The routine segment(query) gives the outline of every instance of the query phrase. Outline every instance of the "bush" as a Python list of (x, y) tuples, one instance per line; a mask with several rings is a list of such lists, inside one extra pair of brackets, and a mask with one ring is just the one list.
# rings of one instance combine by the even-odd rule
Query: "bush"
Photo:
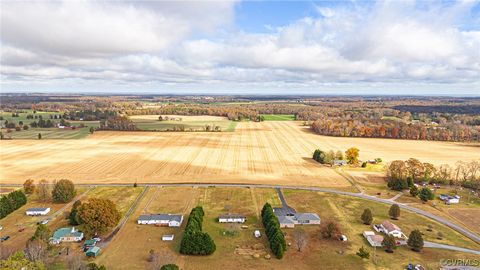
[(160, 269), (161, 270), (179, 270), (179, 267), (175, 264), (165, 264), (167, 265), (163, 265)]
[(400, 215), (400, 208), (398, 204), (394, 204), (390, 207), (389, 211), (389, 215), (391, 218), (397, 220)]
[(196, 206), (198, 207), (193, 208), (189, 216), (185, 230), (185, 232), (181, 242), (180, 249), (180, 254), (193, 255), (208, 255), (212, 254), (216, 250), (216, 246), (213, 240), (208, 233), (202, 232), (202, 225), (204, 214), (203, 208), (200, 206)]
[(69, 180), (63, 179), (58, 182), (55, 185), (52, 192), (52, 198), (54, 202), (62, 203), (66, 203), (69, 202), (75, 197), (76, 193), (75, 187), (74, 184)]
[(320, 232), (323, 238), (328, 239), (337, 238), (341, 233), (340, 229), (337, 223), (333, 221), (327, 221), (329, 222), (325, 222), (322, 226), (320, 230)]
[(356, 254), (357, 255), (361, 258), (364, 259), (369, 259), (370, 254), (369, 254), (368, 250), (367, 250), (362, 246), (358, 251)]
[(35, 190), (35, 185), (33, 180), (31, 179), (29, 179), (25, 181), (23, 185), (24, 190), (25, 194), (33, 194), (33, 193)]

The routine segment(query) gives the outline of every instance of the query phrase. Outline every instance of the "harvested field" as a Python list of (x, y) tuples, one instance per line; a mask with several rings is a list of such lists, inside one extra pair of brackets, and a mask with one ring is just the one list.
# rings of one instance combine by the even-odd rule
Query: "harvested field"
[(449, 209), (447, 210), (448, 214), (452, 216), (460, 221), (464, 224), (472, 231), (478, 234), (480, 234), (480, 209), (476, 208), (477, 209), (467, 208), (461, 209), (455, 208), (457, 209)]
[(0, 182), (5, 183), (20, 183), (29, 178), (50, 180), (68, 178), (77, 183), (119, 183), (178, 182), (212, 182), (289, 184), (348, 189), (352, 186), (333, 170), (318, 164), (310, 158), (314, 148), (344, 150), (354, 145), (360, 148), (361, 159), (380, 157), (386, 161), (397, 159), (406, 159), (413, 156), (436, 164), (443, 163), (453, 164), (460, 159), (469, 160), (478, 158), (477, 147), (455, 143), (376, 139), (326, 137), (313, 134), (296, 122), (239, 122), (236, 132), (226, 133), (181, 133), (129, 132), (98, 132), (83, 140), (1, 141)]

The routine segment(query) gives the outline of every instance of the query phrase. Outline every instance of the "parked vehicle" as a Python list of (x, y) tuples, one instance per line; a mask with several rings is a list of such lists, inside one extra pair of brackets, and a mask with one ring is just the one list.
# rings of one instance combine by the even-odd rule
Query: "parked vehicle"
[(1, 240), (1, 242), (7, 241), (10, 237), (11, 236), (5, 236), (0, 238)]

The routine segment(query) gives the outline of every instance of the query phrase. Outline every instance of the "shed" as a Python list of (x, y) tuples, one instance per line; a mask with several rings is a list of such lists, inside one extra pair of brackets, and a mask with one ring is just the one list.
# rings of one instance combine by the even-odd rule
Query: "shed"
[(174, 235), (172, 234), (170, 235), (163, 235), (162, 237), (162, 241), (173, 241), (174, 239)]
[(86, 256), (91, 257), (97, 257), (100, 252), (100, 248), (96, 246), (94, 246), (87, 250), (86, 255)]

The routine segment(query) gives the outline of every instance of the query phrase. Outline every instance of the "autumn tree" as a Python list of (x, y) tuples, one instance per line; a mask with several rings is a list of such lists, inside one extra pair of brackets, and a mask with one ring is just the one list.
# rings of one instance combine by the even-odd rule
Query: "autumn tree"
[(424, 244), (423, 238), (421, 232), (418, 230), (413, 230), (410, 234), (408, 238), (407, 244), (415, 251), (418, 252), (423, 248)]
[(50, 197), (49, 186), (48, 182), (44, 179), (40, 181), (37, 186), (37, 192), (39, 200), (44, 202), (48, 201)]
[(345, 157), (348, 163), (351, 164), (356, 164), (358, 163), (359, 153), (359, 149), (354, 147), (350, 148), (345, 152)]
[(23, 185), (24, 190), (25, 194), (33, 194), (34, 190), (35, 192), (35, 187), (34, 180), (30, 179), (29, 179), (25, 181)]
[(419, 161), (420, 160), (413, 158), (409, 158), (405, 163), (407, 168), (408, 174), (408, 175), (414, 182), (418, 182), (418, 181), (423, 179), (424, 177), (424, 173), (425, 169), (423, 163)]
[(70, 201), (74, 198), (76, 194), (76, 190), (74, 185), (71, 181), (66, 179), (62, 179), (55, 184), (52, 193), (52, 198), (54, 202), (65, 203), (66, 203)]
[(338, 237), (341, 233), (340, 229), (337, 223), (333, 221), (328, 221), (322, 225), (320, 231), (321, 234), (323, 238), (328, 239), (330, 239)]
[(398, 204), (394, 204), (390, 207), (389, 212), (389, 216), (393, 219), (397, 220), (400, 215), (400, 208)]
[(116, 225), (119, 221), (121, 217), (119, 212), (116, 206), (112, 201), (108, 199), (98, 198), (90, 198), (86, 203), (82, 203), (78, 210), (77, 215), (78, 223), (82, 225), (83, 230), (86, 234), (91, 236), (96, 233), (101, 234), (107, 232), (108, 229)]
[(361, 216), (361, 220), (362, 220), (364, 224), (369, 225), (372, 223), (373, 219), (372, 213), (370, 209), (366, 208)]
[(40, 262), (44, 263), (46, 258), (47, 258), (47, 251), (48, 247), (46, 242), (38, 239), (29, 239), (27, 242), (25, 250), (25, 255), (27, 259), (33, 262)]

